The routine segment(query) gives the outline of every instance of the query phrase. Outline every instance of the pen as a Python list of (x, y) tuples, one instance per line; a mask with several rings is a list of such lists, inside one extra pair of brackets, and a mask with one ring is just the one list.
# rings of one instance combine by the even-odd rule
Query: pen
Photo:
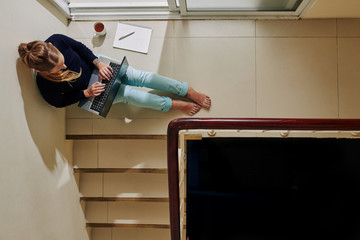
[(128, 34), (120, 37), (119, 40), (121, 40), (125, 38), (130, 36), (136, 32), (132, 32)]

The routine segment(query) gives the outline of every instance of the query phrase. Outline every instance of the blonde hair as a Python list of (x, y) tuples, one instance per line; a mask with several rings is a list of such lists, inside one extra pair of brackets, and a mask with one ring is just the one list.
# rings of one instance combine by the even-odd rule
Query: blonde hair
[(38, 71), (39, 74), (45, 78), (51, 81), (57, 82), (70, 81), (74, 80), (80, 77), (81, 73), (81, 68), (79, 73), (69, 70), (61, 70), (54, 73), (49, 73), (57, 64), (59, 62), (60, 52), (56, 47), (49, 43), (41, 41), (33, 41), (28, 43), (21, 43), (18, 48), (18, 51), (21, 59), (28, 67), (33, 68)]

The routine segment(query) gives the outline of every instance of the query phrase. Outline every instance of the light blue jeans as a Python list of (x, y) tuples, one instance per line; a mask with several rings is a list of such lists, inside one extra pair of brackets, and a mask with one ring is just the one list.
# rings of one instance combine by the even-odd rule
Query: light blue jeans
[(115, 99), (114, 103), (122, 102), (140, 107), (149, 108), (165, 112), (167, 112), (171, 109), (172, 105), (172, 100), (168, 97), (161, 96), (136, 89), (131, 86), (152, 88), (151, 89), (169, 92), (181, 96), (185, 96), (188, 90), (188, 83), (186, 82), (179, 81), (169, 78), (153, 73), (137, 70), (129, 66), (126, 73), (126, 76), (122, 83)]

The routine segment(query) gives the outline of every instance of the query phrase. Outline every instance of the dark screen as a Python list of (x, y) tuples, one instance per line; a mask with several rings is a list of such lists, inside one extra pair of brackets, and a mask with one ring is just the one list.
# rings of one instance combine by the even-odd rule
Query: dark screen
[(359, 140), (345, 139), (283, 138), (207, 138), (200, 141), (187, 141), (187, 235), (190, 240), (233, 239), (333, 239), (360, 239), (360, 161), (359, 156), (360, 144)]

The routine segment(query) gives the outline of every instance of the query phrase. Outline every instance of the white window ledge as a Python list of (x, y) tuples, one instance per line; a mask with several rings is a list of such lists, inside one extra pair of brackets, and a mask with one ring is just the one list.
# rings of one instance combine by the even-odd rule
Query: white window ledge
[[(68, 3), (68, 0), (48, 0), (62, 10), (67, 17), (72, 20), (149, 20), (188, 19), (297, 19), (301, 17), (301, 15), (305, 8), (301, 9), (296, 12), (213, 12), (215, 13), (206, 12), (208, 13), (200, 12), (196, 14), (192, 13), (185, 13), (179, 8), (175, 10), (173, 6), (169, 8), (169, 5), (165, 2), (134, 2), (104, 3), (99, 2), (91, 3)], [(307, 5), (314, 0), (306, 0)]]

